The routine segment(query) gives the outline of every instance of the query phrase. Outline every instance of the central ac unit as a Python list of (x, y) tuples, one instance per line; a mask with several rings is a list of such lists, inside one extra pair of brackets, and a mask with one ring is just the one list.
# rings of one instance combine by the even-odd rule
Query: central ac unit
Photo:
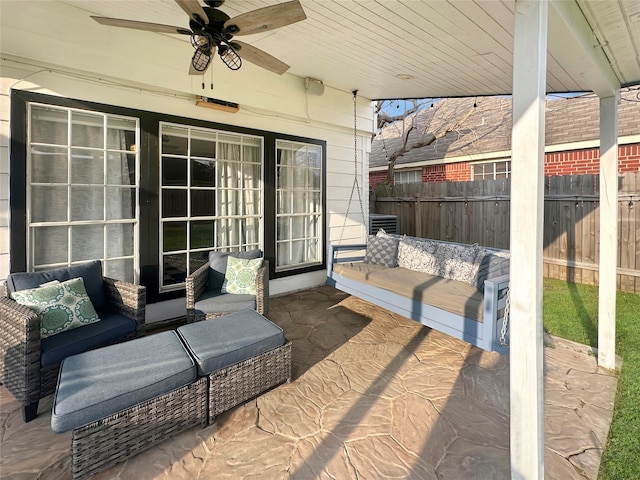
[(374, 235), (382, 228), (386, 233), (393, 234), (398, 234), (397, 220), (397, 216), (393, 215), (379, 214), (369, 214), (369, 234)]

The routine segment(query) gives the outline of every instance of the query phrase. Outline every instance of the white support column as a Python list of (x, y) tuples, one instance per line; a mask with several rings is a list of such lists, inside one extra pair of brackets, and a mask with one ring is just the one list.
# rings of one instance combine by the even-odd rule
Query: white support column
[(513, 95), (512, 165), (510, 225), (510, 247), (511, 253), (510, 276), (511, 313), (510, 334), (510, 422), (511, 478), (519, 480), (544, 480), (544, 423), (542, 277), (544, 181), (544, 157), (546, 72), (548, 0), (518, 0), (515, 5)]
[(619, 100), (619, 89), (616, 95), (600, 99), (600, 236), (599, 259), (599, 297), (598, 320), (598, 362), (600, 366), (610, 369), (615, 369), (616, 286), (617, 282), (616, 274), (618, 245), (618, 149), (617, 132), (618, 128), (617, 107)]

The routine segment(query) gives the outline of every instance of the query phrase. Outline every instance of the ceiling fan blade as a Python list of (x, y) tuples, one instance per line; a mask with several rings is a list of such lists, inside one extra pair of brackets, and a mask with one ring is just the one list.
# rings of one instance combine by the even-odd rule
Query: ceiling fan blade
[(202, 7), (197, 0), (175, 0), (178, 5), (189, 15), (191, 19), (197, 20), (196, 15), (206, 24), (208, 24), (209, 20), (208, 16)]
[(301, 21), (307, 18), (303, 9), (298, 0), (294, 0), (279, 4), (265, 7), (242, 14), (230, 19), (223, 26), (235, 35), (246, 35), (264, 32), (268, 31)]
[(190, 35), (192, 34), (191, 30), (180, 27), (168, 25), (137, 21), (113, 18), (107, 17), (91, 16), (95, 21), (103, 25), (114, 26), (161, 33), (179, 34)]
[(212, 59), (213, 53), (206, 53), (199, 49), (196, 49), (190, 63), (189, 75), (204, 75), (210, 64)]
[(262, 50), (244, 42), (236, 41), (234, 38), (232, 45), (239, 47), (238, 52), (241, 58), (250, 62), (258, 66), (280, 75), (284, 74), (290, 67), (285, 63)]

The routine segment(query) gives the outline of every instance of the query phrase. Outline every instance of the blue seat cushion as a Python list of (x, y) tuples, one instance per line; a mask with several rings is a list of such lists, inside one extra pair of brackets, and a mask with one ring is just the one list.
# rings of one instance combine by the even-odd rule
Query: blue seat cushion
[(67, 357), (62, 364), (52, 410), (51, 427), (54, 432), (61, 433), (98, 420), (184, 386), (195, 380), (197, 368), (174, 330), (153, 335)]
[(227, 265), (228, 257), (231, 256), (244, 259), (256, 259), (262, 257), (262, 252), (259, 248), (240, 252), (219, 252), (213, 251), (209, 253), (209, 265), (207, 290), (212, 291), (220, 291), (224, 282)]
[(99, 313), (100, 321), (51, 336), (41, 340), (41, 357), (40, 362), (42, 367), (60, 363), (66, 357), (114, 343), (136, 331), (136, 322), (123, 315), (105, 310)]
[(36, 288), (45, 283), (55, 280), (62, 282), (79, 277), (83, 278), (86, 291), (95, 309), (98, 311), (105, 307), (106, 301), (103, 284), (102, 261), (96, 260), (80, 264), (52, 270), (33, 272), (19, 272), (8, 275), (7, 280), (7, 285), (10, 292)]
[(177, 331), (194, 358), (198, 366), (198, 374), (202, 376), (253, 357), (283, 345), (286, 341), (284, 333), (281, 328), (253, 310), (247, 310), (226, 315), (213, 319), (194, 323), (179, 327)]
[(256, 296), (248, 294), (231, 294), (212, 291), (205, 291), (194, 305), (196, 312), (202, 314), (217, 313), (234, 312), (249, 309), (256, 310)]

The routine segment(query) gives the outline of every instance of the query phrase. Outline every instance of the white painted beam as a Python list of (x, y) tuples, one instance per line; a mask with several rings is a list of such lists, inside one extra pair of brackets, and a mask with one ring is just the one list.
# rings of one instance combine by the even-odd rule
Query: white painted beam
[(593, 91), (601, 97), (613, 96), (620, 86), (620, 82), (614, 72), (595, 35), (575, 0), (548, 0), (552, 7), (549, 12), (549, 43), (550, 49), (554, 44), (554, 55), (559, 57), (556, 48), (560, 47), (564, 54), (557, 60), (563, 65), (572, 63), (582, 58), (587, 59), (590, 63), (589, 67), (581, 73)]
[(617, 279), (616, 275), (618, 235), (618, 145), (617, 132), (618, 128), (617, 107), (619, 100), (619, 90), (616, 95), (600, 99), (600, 232), (599, 265), (598, 342), (598, 362), (600, 366), (610, 369), (615, 369), (616, 296)]
[(542, 305), (544, 165), (545, 102), (548, 0), (524, 0), (516, 2), (514, 33), (512, 164), (510, 239), (511, 260), (510, 269), (511, 320), (510, 329), (510, 424), (511, 478), (519, 480), (544, 479), (544, 417)]

